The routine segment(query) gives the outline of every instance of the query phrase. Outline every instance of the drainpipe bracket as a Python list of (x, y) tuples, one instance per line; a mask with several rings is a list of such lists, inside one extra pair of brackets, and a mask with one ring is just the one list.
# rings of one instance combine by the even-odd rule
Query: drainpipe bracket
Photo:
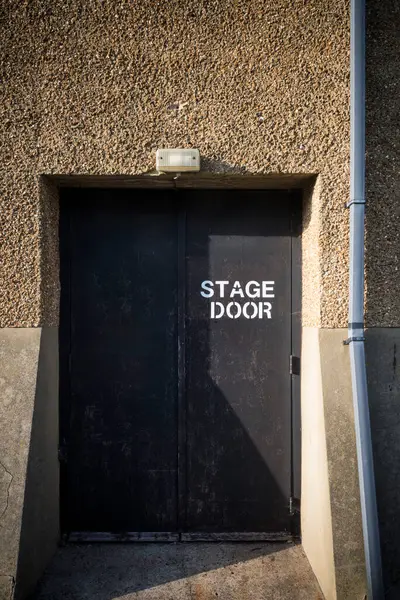
[(351, 205), (356, 204), (364, 204), (365, 206), (366, 202), (365, 199), (361, 198), (353, 198), (355, 199), (351, 199), (348, 203), (345, 203), (345, 208), (347, 209), (351, 207)]
[(354, 337), (350, 337), (343, 341), (343, 345), (348, 345), (353, 342), (363, 342), (365, 341), (365, 337), (363, 336), (352, 336)]

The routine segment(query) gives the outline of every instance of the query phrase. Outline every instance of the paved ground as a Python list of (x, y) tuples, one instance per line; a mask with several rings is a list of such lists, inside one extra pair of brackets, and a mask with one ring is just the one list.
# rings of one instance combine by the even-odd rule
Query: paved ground
[(179, 544), (121, 544), (75, 545), (60, 548), (34, 596), (35, 600), (189, 600), (324, 600), (301, 546), (290, 544), (240, 543), (183, 543)]

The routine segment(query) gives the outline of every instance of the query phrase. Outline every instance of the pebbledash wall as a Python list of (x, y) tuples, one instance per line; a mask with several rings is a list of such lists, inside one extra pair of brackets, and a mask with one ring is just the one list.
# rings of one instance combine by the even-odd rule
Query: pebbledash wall
[[(327, 600), (364, 598), (365, 577), (348, 350), (341, 344), (347, 333), (349, 213), (343, 208), (349, 193), (349, 4), (348, 0), (185, 0), (97, 1), (70, 0), (0, 1), (2, 93), (0, 108), (1, 147), (0, 398), (0, 598), (23, 597), (31, 591), (56, 548), (59, 536), (57, 439), (58, 417), (58, 190), (60, 185), (172, 185), (171, 181), (145, 175), (153, 170), (157, 147), (199, 147), (202, 158), (202, 174), (177, 184), (190, 186), (303, 187), (304, 196), (302, 280), (303, 292), (302, 383), (302, 543)], [(400, 7), (395, 3), (367, 1), (367, 259), (366, 264), (367, 356), (378, 496), (386, 585), (394, 586), (400, 574), (398, 503), (400, 494), (400, 384), (398, 360), (400, 345), (400, 241), (398, 113), (400, 70), (396, 37), (400, 23)]]

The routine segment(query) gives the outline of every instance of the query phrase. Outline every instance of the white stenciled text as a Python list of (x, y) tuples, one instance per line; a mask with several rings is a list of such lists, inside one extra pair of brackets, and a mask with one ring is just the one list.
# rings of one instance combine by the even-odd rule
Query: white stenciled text
[[(201, 283), (201, 296), (206, 299), (213, 299), (210, 303), (210, 319), (218, 319), (225, 317), (232, 319), (237, 319), (241, 317), (247, 319), (272, 319), (272, 301), (275, 297), (274, 289), (275, 285), (275, 281), (258, 281), (252, 280), (242, 284), (240, 281), (231, 282), (226, 280), (206, 280)], [(272, 299), (267, 302), (263, 299)]]

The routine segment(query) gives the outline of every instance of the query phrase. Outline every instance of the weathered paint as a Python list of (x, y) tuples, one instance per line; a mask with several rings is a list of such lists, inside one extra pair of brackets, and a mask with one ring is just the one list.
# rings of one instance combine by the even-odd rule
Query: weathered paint
[[(173, 532), (221, 533), (268, 539), (270, 534), (286, 539), (291, 536), (292, 459), (291, 382), (290, 363), (292, 332), (292, 236), (301, 201), (298, 193), (255, 191), (200, 192), (76, 190), (65, 191), (62, 203), (62, 282), (61, 389), (63, 462), (62, 482), (63, 530), (77, 540), (117, 533), (132, 540), (142, 538), (140, 532), (162, 533), (174, 540)], [(216, 293), (227, 313), (219, 319), (212, 317), (210, 284), (203, 285), (210, 278), (215, 279)], [(255, 318), (246, 318), (246, 306), (253, 299), (258, 302)], [(240, 317), (228, 312), (231, 303), (240, 308)], [(271, 309), (263, 311), (266, 298)]]

